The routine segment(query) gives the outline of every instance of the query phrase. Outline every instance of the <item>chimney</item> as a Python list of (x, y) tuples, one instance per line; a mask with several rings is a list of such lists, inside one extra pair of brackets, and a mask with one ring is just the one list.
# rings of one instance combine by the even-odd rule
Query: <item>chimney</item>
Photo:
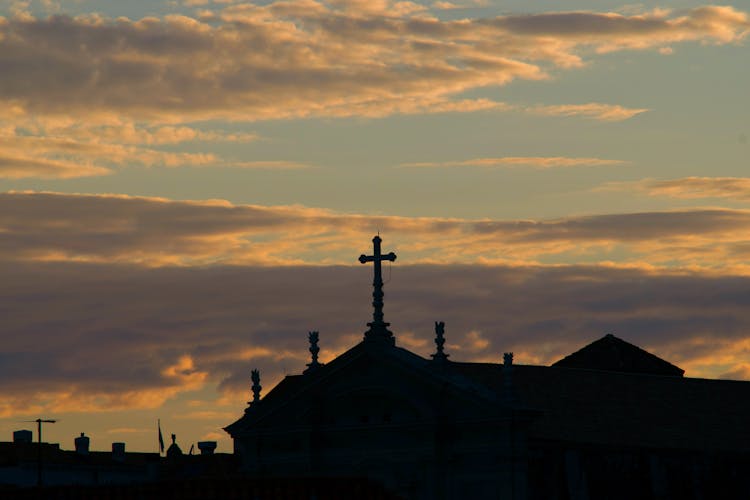
[(515, 403), (517, 400), (512, 377), (513, 373), (513, 352), (504, 353), (503, 372), (503, 388), (504, 398), (507, 403)]
[(80, 455), (88, 455), (89, 451), (90, 438), (88, 437), (82, 432), (81, 435), (74, 440), (76, 453)]
[(13, 443), (33, 443), (33, 435), (31, 430), (19, 430), (13, 432)]
[(112, 442), (112, 457), (113, 461), (120, 462), (125, 462), (125, 443), (121, 442)]
[(217, 446), (217, 441), (203, 441), (197, 443), (202, 456), (203, 455), (213, 455), (215, 450)]

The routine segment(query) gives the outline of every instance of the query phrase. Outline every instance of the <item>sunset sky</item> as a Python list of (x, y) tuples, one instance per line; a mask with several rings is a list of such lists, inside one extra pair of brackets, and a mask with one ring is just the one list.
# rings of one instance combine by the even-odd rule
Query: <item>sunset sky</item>
[(93, 449), (108, 450), (112, 441), (125, 441), (129, 451), (157, 451), (156, 422), (160, 417), (165, 435), (175, 432), (184, 451), (199, 440), (217, 439), (220, 451), (231, 451), (231, 442), (221, 428), (238, 419), (250, 398), (250, 369), (260, 368), (265, 393), (286, 374), (300, 373), (308, 362), (307, 331), (319, 330), (323, 362), (358, 343), (371, 316), (372, 268), (356, 262), (378, 231), (397, 262), (384, 265), (385, 313), (399, 345), (426, 356), (434, 352), (433, 321), (446, 321), (447, 351), (454, 360), (502, 361), (502, 352), (513, 351), (518, 364), (548, 364), (610, 332), (682, 367), (690, 377), (750, 379), (750, 6), (743, 0), (714, 5), (688, 0), (659, 2), (475, 0), (420, 2), (381, 0), (302, 0), (250, 2), (227, 0), (0, 0), (0, 442), (38, 417), (61, 419), (45, 428), (45, 439), (70, 450), (80, 431), (91, 435)]

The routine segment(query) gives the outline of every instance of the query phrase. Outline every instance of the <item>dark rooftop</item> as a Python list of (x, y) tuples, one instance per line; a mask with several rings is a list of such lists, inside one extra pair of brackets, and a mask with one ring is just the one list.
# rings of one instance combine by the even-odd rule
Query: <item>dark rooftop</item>
[[(750, 382), (691, 378), (683, 377), (683, 370), (631, 344), (609, 334), (550, 366), (512, 365), (512, 384), (520, 407), (539, 411), (529, 427), (529, 437), (535, 440), (611, 446), (623, 448), (636, 447), (681, 450), (750, 452)], [(440, 373), (452, 380), (467, 380), (496, 394), (499, 402), (504, 400), (503, 364), (488, 363), (449, 362)], [(289, 400), (308, 383), (307, 376), (288, 376), (263, 398), (265, 404)], [(427, 366), (433, 362), (423, 360)]]
[[(706, 451), (750, 451), (750, 428), (747, 424), (747, 417), (750, 413), (750, 382), (702, 379), (545, 366), (513, 365), (513, 386), (523, 405), (543, 413), (530, 424), (529, 437), (533, 439), (614, 446)], [(484, 363), (453, 363), (451, 368), (502, 394), (503, 388), (503, 365)]]
[(646, 351), (611, 334), (609, 334), (556, 362), (552, 366), (560, 367), (647, 374), (674, 376), (683, 376), (684, 370)]
[[(127, 452), (122, 461), (114, 460), (111, 452), (93, 451), (83, 455), (71, 450), (63, 450), (59, 448), (59, 444), (42, 443), (42, 458), (45, 463), (64, 464), (109, 465), (137, 465), (159, 461), (159, 453)], [(11, 466), (23, 463), (34, 462), (38, 461), (39, 443), (0, 442), (0, 467)]]

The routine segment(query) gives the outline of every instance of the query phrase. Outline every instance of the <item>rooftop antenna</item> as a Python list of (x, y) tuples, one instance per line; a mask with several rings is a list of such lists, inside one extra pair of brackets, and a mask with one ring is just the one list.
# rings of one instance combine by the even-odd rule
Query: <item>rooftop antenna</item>
[(24, 422), (36, 422), (38, 430), (38, 445), (37, 449), (38, 453), (37, 480), (37, 486), (42, 486), (43, 482), (42, 477), (42, 423), (56, 423), (58, 420), (50, 419), (46, 419), (38, 418), (38, 419), (26, 421)]

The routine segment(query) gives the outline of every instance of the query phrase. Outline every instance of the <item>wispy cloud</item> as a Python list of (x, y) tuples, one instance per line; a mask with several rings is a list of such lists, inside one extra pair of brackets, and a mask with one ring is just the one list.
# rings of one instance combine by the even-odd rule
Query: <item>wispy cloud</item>
[(750, 201), (750, 179), (742, 177), (687, 177), (676, 179), (663, 180), (653, 179), (644, 179), (639, 181), (610, 183), (603, 185), (598, 189), (605, 191), (609, 190), (630, 191), (641, 193), (651, 196), (661, 196), (682, 199), (696, 199), (717, 198), (730, 199), (740, 201)]
[(481, 167), (526, 166), (537, 168), (577, 167), (606, 166), (621, 165), (627, 163), (624, 161), (595, 158), (547, 157), (500, 157), (496, 158), (478, 158), (466, 160), (441, 162), (423, 162), (405, 163), (400, 166), (405, 167), (426, 168), (447, 167)]
[(122, 427), (109, 429), (107, 431), (108, 434), (137, 434), (153, 432), (151, 429), (142, 429), (130, 427)]
[(14, 179), (31, 177), (42, 178), (60, 178), (65, 179), (81, 177), (106, 175), (112, 172), (108, 169), (99, 166), (30, 155), (19, 151), (7, 151), (0, 154), (0, 178), (10, 178)]
[(193, 153), (166, 151), (147, 146), (152, 145), (176, 144), (189, 141), (218, 141), (247, 142), (258, 139), (254, 134), (208, 132), (198, 131), (188, 127), (159, 127), (153, 130), (133, 127), (131, 123), (124, 126), (66, 126), (52, 123), (30, 127), (35, 133), (31, 134), (21, 126), (0, 130), (0, 146), (4, 150), (0, 157), (0, 178), (17, 178), (30, 177), (63, 179), (107, 174), (120, 167), (127, 166), (165, 167), (171, 168), (184, 166), (283, 169), (307, 167), (304, 163), (279, 160), (257, 161), (232, 161), (211, 153)]
[(580, 116), (594, 119), (602, 121), (622, 121), (642, 113), (649, 111), (649, 109), (643, 108), (629, 108), (619, 105), (615, 105), (599, 103), (587, 103), (585, 104), (542, 105), (526, 108), (529, 112), (536, 114), (550, 116)]
[(271, 169), (275, 170), (292, 169), (303, 169), (308, 168), (311, 166), (301, 162), (297, 162), (277, 160), (269, 160), (267, 161), (249, 161), (228, 163), (227, 166), (231, 167), (253, 169)]

